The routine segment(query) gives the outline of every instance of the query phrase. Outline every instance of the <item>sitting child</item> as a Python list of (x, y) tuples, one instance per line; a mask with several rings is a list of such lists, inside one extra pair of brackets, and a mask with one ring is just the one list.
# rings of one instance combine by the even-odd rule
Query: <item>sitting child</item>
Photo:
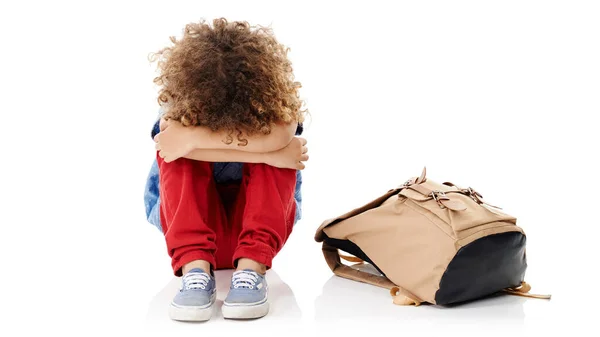
[(182, 277), (181, 288), (172, 301), (169, 312), (172, 320), (201, 321), (210, 319), (216, 295), (214, 270), (235, 268), (229, 292), (223, 304), (222, 313), (225, 318), (242, 319), (263, 317), (269, 310), (265, 272), (272, 267), (272, 260), (285, 244), (301, 214), (301, 172), (308, 157), (305, 139), (300, 138), (304, 116), (298, 95), (299, 83), (295, 81), (286, 48), (277, 42), (269, 29), (251, 27), (247, 22), (229, 22), (219, 19), (210, 24), (204, 22), (188, 24), (180, 41), (172, 38), (173, 45), (154, 54), (161, 74), (154, 80), (160, 87), (158, 99), (162, 111), (151, 133), (156, 145), (157, 155), (150, 172), (145, 193), (146, 212), (149, 221), (164, 233), (174, 275)]

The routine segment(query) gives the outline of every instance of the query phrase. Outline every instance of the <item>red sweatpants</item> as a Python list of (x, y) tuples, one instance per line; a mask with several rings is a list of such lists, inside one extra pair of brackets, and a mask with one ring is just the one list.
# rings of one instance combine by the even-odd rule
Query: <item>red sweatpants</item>
[(228, 185), (217, 184), (213, 179), (212, 163), (191, 160), (183, 158), (167, 163), (157, 155), (159, 168), (160, 208), (160, 219), (174, 274), (181, 277), (183, 265), (194, 260), (207, 260), (214, 269), (227, 269), (234, 268), (238, 259), (248, 258), (263, 264), (271, 268), (273, 258), (282, 248), (292, 231), (296, 208), (294, 196), (297, 173), (293, 170), (276, 168), (265, 164), (244, 164), (243, 177), (240, 184)]

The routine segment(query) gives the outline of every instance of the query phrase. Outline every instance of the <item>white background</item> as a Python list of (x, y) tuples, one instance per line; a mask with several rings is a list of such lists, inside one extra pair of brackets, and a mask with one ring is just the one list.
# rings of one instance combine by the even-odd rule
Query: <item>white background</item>
[[(2, 336), (23, 334), (32, 330), (49, 333), (77, 331), (83, 335), (126, 332), (172, 335), (183, 332), (201, 336), (238, 332), (248, 335), (290, 335), (336, 331), (342, 336), (368, 332), (379, 326), (392, 330), (378, 334), (530, 334), (553, 331), (574, 333), (580, 326), (593, 329), (582, 335), (597, 334), (597, 246), (599, 193), (597, 156), (600, 101), (600, 8), (596, 1), (422, 1), (404, 2), (214, 1), (2, 2), (0, 9), (0, 79), (2, 106), (0, 211), (1, 307), (0, 330), (17, 329)], [(304, 216), (269, 274), (273, 300), (271, 315), (254, 322), (225, 322), (219, 314), (207, 324), (177, 324), (167, 318), (166, 307), (179, 284), (172, 274), (162, 235), (144, 219), (143, 188), (155, 152), (149, 134), (157, 111), (154, 67), (147, 61), (148, 54), (165, 46), (170, 35), (179, 35), (186, 22), (219, 17), (272, 26), (279, 40), (290, 47), (297, 79), (303, 83), (302, 95), (311, 114), (306, 131), (311, 157), (304, 175)], [(474, 186), (490, 202), (515, 215), (528, 235), (528, 280), (538, 293), (552, 293), (552, 301), (502, 297), (450, 309), (394, 306), (386, 290), (333, 278), (312, 235), (322, 221), (361, 205), (420, 172), (427, 165), (430, 179)], [(228, 283), (227, 271), (218, 275), (221, 300)]]

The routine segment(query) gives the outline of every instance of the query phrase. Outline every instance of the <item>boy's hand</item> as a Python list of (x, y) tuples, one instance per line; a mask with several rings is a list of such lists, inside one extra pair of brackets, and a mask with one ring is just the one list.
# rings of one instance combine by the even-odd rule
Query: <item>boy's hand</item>
[(195, 137), (194, 128), (182, 126), (179, 122), (171, 120), (161, 120), (160, 125), (161, 131), (153, 138), (156, 143), (155, 149), (159, 152), (159, 156), (165, 160), (165, 162), (170, 162), (187, 155), (195, 148)]
[(285, 148), (267, 154), (266, 164), (280, 168), (303, 170), (305, 166), (303, 162), (309, 159), (306, 139), (298, 137), (294, 137), (290, 143)]

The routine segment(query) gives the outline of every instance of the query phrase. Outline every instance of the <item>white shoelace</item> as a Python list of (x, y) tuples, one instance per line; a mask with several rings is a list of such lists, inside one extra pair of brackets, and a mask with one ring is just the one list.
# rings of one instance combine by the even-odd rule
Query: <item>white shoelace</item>
[(205, 290), (210, 280), (210, 276), (208, 274), (204, 273), (190, 272), (185, 275), (183, 279), (184, 287), (187, 290), (196, 290), (200, 289)]
[(255, 286), (258, 279), (253, 272), (245, 271), (236, 271), (233, 275), (232, 280), (232, 284), (234, 288), (243, 288), (254, 289)]

